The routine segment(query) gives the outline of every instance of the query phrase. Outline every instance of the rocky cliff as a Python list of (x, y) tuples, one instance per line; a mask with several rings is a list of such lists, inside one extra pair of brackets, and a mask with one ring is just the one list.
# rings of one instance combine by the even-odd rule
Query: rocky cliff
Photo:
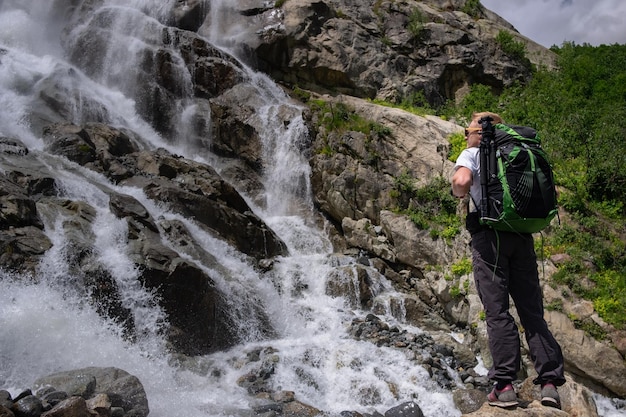
[[(408, 216), (393, 210), (397, 203), (393, 192), (400, 178), (408, 178), (415, 188), (450, 174), (447, 137), (463, 127), (431, 116), (422, 117), (394, 108), (373, 104), (368, 98), (395, 103), (418, 98), (433, 106), (461, 97), (471, 84), (482, 83), (496, 90), (531, 77), (530, 65), (554, 66), (552, 53), (516, 33), (503, 19), (480, 7), (464, 11), (464, 0), (416, 1), (287, 0), (280, 7), (248, 0), (236, 3), (223, 17), (226, 24), (231, 15), (247, 21), (245, 33), (233, 54), (284, 86), (286, 91), (307, 90), (316, 99), (339, 106), (385, 128), (385, 134), (325, 131), (318, 119), (325, 117), (297, 103), (271, 115), (287, 128), (297, 116), (308, 121), (307, 139), (299, 145), (310, 160), (312, 192), (317, 211), (327, 221), (336, 252), (358, 257), (363, 264), (378, 271), (403, 292), (404, 319), (432, 333), (436, 339), (472, 364), (475, 352), (489, 365), (485, 327), (470, 275), (450, 277), (450, 266), (469, 256), (466, 232), (446, 240), (418, 227)], [(98, 9), (99, 1), (56, 0), (57, 9), (67, 11), (65, 33), (80, 32), (80, 36), (65, 36), (64, 46), (71, 61), (81, 73), (66, 67), (30, 87), (34, 102), (27, 118), (31, 133), (43, 140), (43, 150), (29, 149), (19, 135), (1, 137), (0, 260), (3, 269), (36, 276), (39, 261), (56, 244), (43, 232), (44, 224), (54, 223), (72, 237), (64, 259), (83, 280), (81, 287), (102, 315), (124, 324), (129, 339), (136, 337), (132, 316), (121, 305), (116, 284), (94, 253), (92, 227), (97, 209), (59, 189), (49, 160), (60, 161), (68, 173), (82, 166), (118, 186), (138, 188), (155, 204), (163, 204), (255, 261), (258, 270), (271, 269), (273, 258), (286, 254), (287, 246), (254, 212), (238, 189), (262, 204), (264, 167), (258, 99), (248, 73), (237, 59), (207, 41), (209, 2), (195, 1), (179, 2), (161, 23), (149, 19), (145, 24), (158, 26), (157, 36), (141, 40), (142, 63), (134, 69), (136, 82), (120, 85), (124, 93), (134, 98), (138, 115), (166, 139), (184, 125), (191, 146), (209, 147), (222, 162), (222, 170), (150, 146), (147, 140), (117, 121), (100, 103), (82, 95), (67, 82), (84, 76), (111, 81), (116, 75), (102, 59), (105, 40), (117, 36), (120, 28), (112, 25), (116, 8)], [(103, 188), (111, 215), (128, 223), (127, 235), (140, 282), (157, 293), (170, 322), (165, 331), (174, 350), (189, 356), (228, 348), (239, 342), (224, 311), (231, 304), (213, 283), (210, 271), (221, 263), (195, 239), (185, 221), (154, 219), (134, 195)], [(588, 302), (570, 297), (563, 302), (563, 311), (549, 311), (546, 317), (565, 353), (568, 377), (573, 387), (566, 402), (570, 416), (595, 407), (576, 402), (591, 390), (609, 396), (626, 397), (626, 335), (603, 322)], [(529, 61), (505, 54), (494, 39), (500, 30), (507, 30), (527, 47)], [(367, 273), (358, 275), (356, 306), (377, 311)], [(570, 317), (597, 322), (610, 336), (600, 342), (575, 327)], [(556, 267), (551, 260), (542, 260), (546, 305), (561, 297), (565, 289), (550, 287), (547, 280)], [(327, 291), (348, 297), (356, 290), (330, 281)], [(184, 122), (180, 118), (182, 101), (192, 111)], [(177, 252), (162, 245), (163, 238), (176, 243)], [(526, 358), (523, 380), (534, 373)], [(464, 335), (463, 343), (448, 336), (453, 330)], [(255, 311), (258, 321), (266, 320), (261, 310)], [(272, 324), (267, 321), (266, 335), (272, 335)], [(202, 259), (203, 268), (189, 259)]]
[[(516, 82), (524, 82), (531, 75), (531, 65), (554, 67), (553, 53), (517, 33), (511, 25), (480, 5), (471, 6), (462, 0), (420, 1), (370, 1), (362, 2), (339, 0), (334, 1), (288, 0), (279, 10), (247, 7), (251, 2), (242, 2), (232, 10), (248, 16), (250, 32), (257, 36), (244, 37), (242, 47), (253, 64), (279, 82), (320, 92), (341, 93), (357, 97), (399, 102), (418, 95), (432, 105), (439, 105), (463, 96), (470, 85), (481, 83), (490, 86), (497, 91)], [(505, 53), (495, 38), (501, 30), (508, 31), (516, 41), (526, 44), (528, 59)]]

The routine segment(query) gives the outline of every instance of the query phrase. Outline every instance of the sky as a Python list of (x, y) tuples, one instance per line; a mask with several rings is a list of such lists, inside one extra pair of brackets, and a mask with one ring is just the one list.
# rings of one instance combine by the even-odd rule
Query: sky
[(573, 42), (579, 45), (586, 43), (593, 46), (618, 44), (626, 44), (626, 0), (480, 0), (483, 6), (499, 15), (513, 25), (524, 36), (548, 48), (553, 45), (562, 46), (563, 42)]

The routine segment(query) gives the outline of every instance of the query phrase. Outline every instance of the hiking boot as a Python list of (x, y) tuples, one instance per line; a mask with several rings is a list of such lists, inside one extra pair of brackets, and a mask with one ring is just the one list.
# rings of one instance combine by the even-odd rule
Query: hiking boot
[(542, 384), (541, 389), (541, 403), (542, 405), (556, 408), (561, 409), (560, 398), (557, 389), (554, 384), (549, 382), (549, 383)]
[(502, 390), (498, 390), (495, 385), (493, 389), (487, 396), (489, 405), (500, 407), (504, 408), (511, 407), (518, 405), (518, 400), (513, 386), (509, 382)]

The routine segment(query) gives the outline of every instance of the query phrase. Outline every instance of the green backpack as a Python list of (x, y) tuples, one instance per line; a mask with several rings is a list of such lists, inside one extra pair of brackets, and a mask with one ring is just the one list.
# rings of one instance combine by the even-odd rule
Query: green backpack
[(490, 118), (480, 119), (483, 135), (480, 146), (481, 184), (483, 197), (480, 203), (480, 222), (497, 230), (522, 233), (536, 233), (547, 227), (558, 213), (557, 197), (551, 165), (535, 130), (529, 127), (498, 124), (492, 126)]

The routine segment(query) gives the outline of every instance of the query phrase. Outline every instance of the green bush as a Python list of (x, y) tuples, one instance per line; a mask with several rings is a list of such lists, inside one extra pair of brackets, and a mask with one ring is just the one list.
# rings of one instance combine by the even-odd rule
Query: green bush
[(403, 174), (395, 179), (394, 192), (398, 206), (396, 211), (406, 214), (419, 229), (425, 230), (431, 228), (431, 238), (444, 237), (447, 241), (460, 233), (461, 227), (460, 219), (456, 214), (458, 200), (450, 195), (450, 185), (447, 179), (440, 177), (436, 177), (423, 187), (415, 187), (413, 179), (407, 174)]
[(385, 126), (366, 119), (358, 115), (355, 111), (345, 104), (340, 102), (338, 103), (327, 102), (322, 100), (312, 100), (308, 102), (311, 110), (318, 115), (318, 127), (324, 127), (325, 132), (337, 132), (342, 133), (348, 131), (354, 131), (363, 133), (369, 136), (383, 137), (391, 134), (391, 129)]
[(414, 38), (419, 39), (422, 37), (424, 28), (424, 20), (421, 11), (418, 9), (414, 9), (409, 17), (409, 19), (407, 27), (408, 31), (412, 34)]
[(451, 145), (447, 156), (449, 161), (455, 162), (460, 154), (467, 146), (465, 139), (464, 133), (458, 132), (460, 133), (455, 133), (449, 136), (448, 140)]
[(482, 84), (476, 84), (470, 87), (470, 91), (463, 99), (460, 106), (460, 116), (468, 125), (472, 113), (478, 111), (488, 111), (486, 110), (496, 111), (499, 107), (499, 100), (490, 87)]
[(459, 261), (455, 263), (451, 266), (451, 271), (453, 275), (458, 277), (472, 273), (472, 260), (468, 258), (464, 258)]
[(466, 0), (466, 1), (461, 10), (467, 14), (471, 16), (476, 18), (480, 17), (481, 9), (481, 5), (479, 0)]
[(513, 57), (520, 59), (526, 59), (526, 49), (524, 43), (515, 40), (515, 39), (511, 33), (505, 30), (501, 30), (496, 37), (496, 41), (500, 46), (503, 52)]

